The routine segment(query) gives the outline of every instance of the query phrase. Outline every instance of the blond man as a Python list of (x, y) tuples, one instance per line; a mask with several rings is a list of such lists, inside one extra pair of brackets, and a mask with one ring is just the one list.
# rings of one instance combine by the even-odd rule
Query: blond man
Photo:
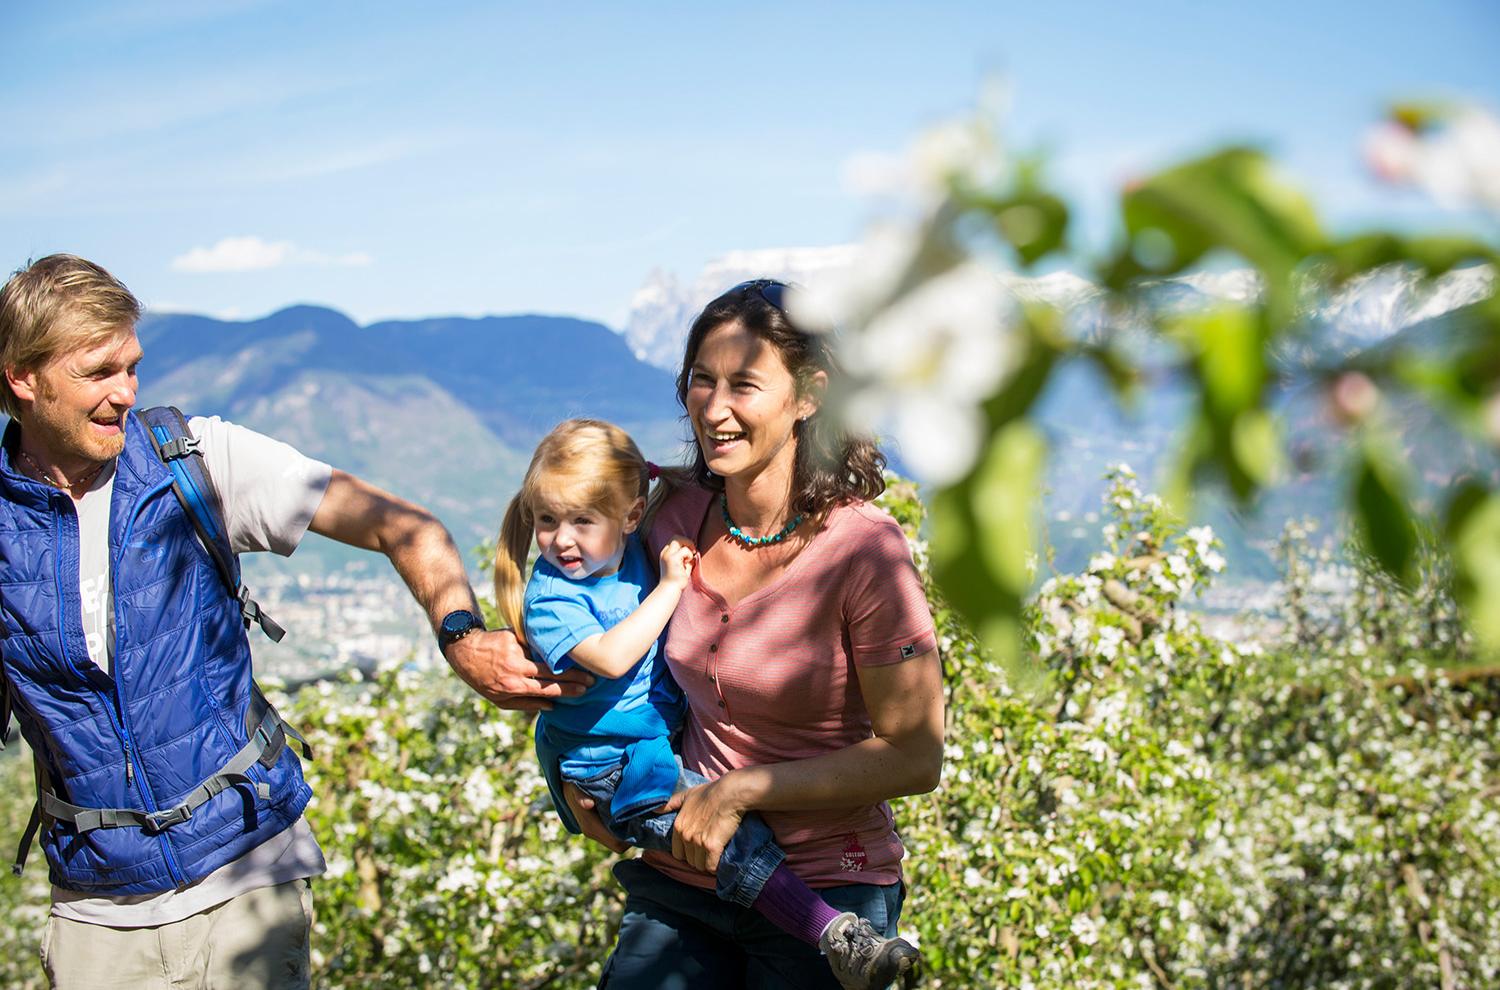
[[(0, 410), (12, 417), (0, 446), (0, 610), (3, 686), (38, 762), (40, 837), (52, 884), (52, 905), (42, 947), (43, 967), (54, 988), (307, 987), (312, 880), (325, 869), (321, 850), (301, 814), (311, 795), (278, 718), (252, 688), (246, 614), (198, 543), (192, 520), (173, 495), (169, 471), (135, 416), (140, 305), (122, 283), (90, 261), (59, 253), (31, 263), (0, 288)], [(484, 631), (460, 556), (447, 532), (429, 512), (267, 437), (213, 417), (188, 421), (222, 509), (232, 551), (292, 553), (307, 531), (386, 555), (429, 616), (447, 661), (470, 686), (504, 708), (535, 709), (583, 689), (578, 678), (554, 677), (525, 658), (509, 633)]]

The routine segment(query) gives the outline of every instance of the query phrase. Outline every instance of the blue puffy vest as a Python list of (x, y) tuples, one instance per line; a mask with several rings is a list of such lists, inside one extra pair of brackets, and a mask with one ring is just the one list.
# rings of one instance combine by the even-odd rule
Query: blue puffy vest
[[(60, 799), (75, 806), (160, 811), (178, 805), (245, 748), (251, 730), (246, 719), (253, 700), (251, 658), (240, 602), (230, 595), (171, 488), (172, 477), (134, 416), (126, 419), (126, 447), (116, 462), (109, 528), (115, 633), (111, 675), (90, 662), (81, 623), (78, 520), (70, 496), (24, 477), (11, 464), (20, 433), (14, 421), (6, 431), (0, 455), (0, 650), (21, 730), (36, 756), (45, 782)], [(255, 763), (243, 772), (248, 783), (229, 786), (194, 808), (189, 816), (154, 827), (128, 825), (81, 830), (68, 821), (43, 819), (42, 841), (53, 885), (108, 896), (158, 893), (193, 883), (287, 828), (299, 818), (311, 794), (291, 747), (281, 747), (270, 767)]]

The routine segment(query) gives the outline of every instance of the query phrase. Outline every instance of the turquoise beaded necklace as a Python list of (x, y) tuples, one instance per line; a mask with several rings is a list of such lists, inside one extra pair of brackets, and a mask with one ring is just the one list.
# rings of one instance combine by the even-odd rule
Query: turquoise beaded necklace
[(753, 537), (747, 535), (735, 525), (729, 513), (726, 493), (721, 493), (721, 513), (730, 537), (747, 550), (753, 550), (763, 546), (771, 545), (781, 542), (794, 531), (803, 520), (804, 516), (800, 513), (787, 522), (777, 533), (765, 536)]

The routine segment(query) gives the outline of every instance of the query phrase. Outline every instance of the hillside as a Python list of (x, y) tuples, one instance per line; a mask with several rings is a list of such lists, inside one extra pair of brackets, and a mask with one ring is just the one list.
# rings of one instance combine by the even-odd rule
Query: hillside
[[(491, 535), (537, 439), (562, 417), (585, 415), (607, 418), (627, 428), (653, 457), (670, 460), (678, 449), (679, 430), (670, 374), (637, 360), (619, 336), (600, 324), (560, 317), (522, 316), (387, 321), (363, 327), (331, 309), (296, 305), (255, 321), (232, 322), (185, 314), (147, 315), (138, 330), (146, 355), (141, 372), (141, 403), (174, 403), (188, 412), (218, 415), (283, 439), (302, 450), (432, 508), (450, 527), (463, 547)], [(346, 556), (318, 541), (297, 559), (342, 560)]]

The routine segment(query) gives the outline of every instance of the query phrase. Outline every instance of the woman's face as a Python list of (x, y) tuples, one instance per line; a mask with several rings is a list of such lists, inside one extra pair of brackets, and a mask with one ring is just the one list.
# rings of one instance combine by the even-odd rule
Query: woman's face
[(800, 396), (794, 378), (776, 347), (735, 321), (715, 328), (704, 337), (692, 366), (684, 404), (708, 469), (723, 478), (754, 478), (772, 466), (791, 475), (795, 454), (794, 426), (798, 419), (812, 414), (818, 406), (810, 397)]

